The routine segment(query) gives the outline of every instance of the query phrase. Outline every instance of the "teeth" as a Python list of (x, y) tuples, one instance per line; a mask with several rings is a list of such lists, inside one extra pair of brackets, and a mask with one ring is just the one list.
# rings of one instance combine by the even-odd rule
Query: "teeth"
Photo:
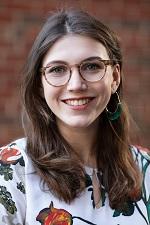
[(78, 100), (67, 100), (65, 101), (68, 105), (77, 106), (83, 105), (88, 103), (90, 100), (88, 99), (80, 99)]

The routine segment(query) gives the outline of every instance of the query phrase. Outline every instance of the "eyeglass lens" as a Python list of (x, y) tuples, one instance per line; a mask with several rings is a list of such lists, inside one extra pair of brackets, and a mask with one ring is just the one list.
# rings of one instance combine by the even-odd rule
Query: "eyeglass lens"
[[(45, 70), (45, 77), (48, 83), (55, 86), (60, 86), (66, 84), (70, 78), (72, 71), (72, 67), (74, 66), (71, 67), (68, 65), (64, 63), (53, 63), (46, 67)], [(77, 66), (80, 74), (82, 77), (84, 79), (88, 81), (93, 82), (100, 80), (104, 76), (105, 72), (105, 66), (104, 62), (103, 62), (98, 59), (94, 59), (90, 60), (84, 61), (79, 65)]]

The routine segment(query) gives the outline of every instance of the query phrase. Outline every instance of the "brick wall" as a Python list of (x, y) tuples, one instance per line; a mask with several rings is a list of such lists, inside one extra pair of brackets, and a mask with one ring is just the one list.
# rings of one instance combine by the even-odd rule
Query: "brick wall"
[(23, 131), (21, 126), (20, 105), (20, 94), (19, 90), (21, 71), (29, 50), (49, 11), (58, 9), (62, 7), (72, 7), (84, 9), (99, 17), (102, 21), (109, 25), (120, 35), (124, 54), (125, 96), (133, 116), (137, 123), (143, 138), (143, 145), (150, 147), (150, 140), (149, 136), (150, 128), (150, 80), (149, 69), (150, 65), (149, 60), (149, 48), (150, 38), (149, 34), (150, 28), (149, 20), (150, 16), (150, 1), (146, 0), (101, 0), (52, 0), (32, 0), (28, 1), (12, 0), (0, 0), (0, 82), (0, 145), (7, 143), (16, 138), (23, 136)]

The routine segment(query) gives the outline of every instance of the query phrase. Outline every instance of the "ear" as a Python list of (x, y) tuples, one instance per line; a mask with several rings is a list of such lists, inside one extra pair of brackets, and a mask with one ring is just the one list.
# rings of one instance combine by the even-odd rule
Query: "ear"
[(112, 73), (113, 79), (111, 86), (111, 90), (112, 94), (116, 92), (120, 83), (121, 78), (120, 65), (118, 64), (116, 64), (113, 69), (113, 75)]

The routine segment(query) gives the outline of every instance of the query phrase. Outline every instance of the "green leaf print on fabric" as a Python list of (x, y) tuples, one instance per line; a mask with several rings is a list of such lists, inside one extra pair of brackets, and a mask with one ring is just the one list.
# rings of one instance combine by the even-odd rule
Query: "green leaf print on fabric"
[(106, 196), (106, 192), (104, 188), (102, 186), (101, 190), (102, 204), (102, 208), (105, 204)]
[[(141, 166), (143, 177), (142, 190), (142, 194), (140, 200), (136, 202), (129, 202), (124, 206), (122, 210), (115, 210), (113, 216), (113, 217), (117, 217), (121, 214), (125, 216), (131, 216), (134, 212), (135, 208), (137, 209), (139, 213), (143, 218), (144, 221), (145, 219), (146, 224), (149, 225), (150, 223), (150, 194), (148, 197), (147, 195), (145, 187), (145, 178), (147, 170), (150, 165), (150, 158), (148, 153), (146, 151), (144, 154), (144, 148), (143, 150), (140, 146), (138, 150), (137, 148), (137, 152), (135, 151), (134, 153), (136, 157), (136, 161), (138, 159), (138, 155), (140, 155)], [(140, 208), (138, 203), (139, 201), (143, 201), (144, 204), (147, 211), (147, 215), (148, 219), (145, 217), (144, 213)]]
[(0, 202), (6, 209), (10, 214), (14, 214), (17, 210), (16, 205), (15, 207), (15, 203), (12, 199), (11, 193), (6, 190), (8, 189), (4, 186), (0, 186)]
[[(141, 161), (143, 176), (142, 191), (142, 200), (144, 203), (146, 207), (147, 211), (148, 219), (147, 224), (150, 224), (150, 194), (148, 197), (147, 195), (145, 187), (145, 179), (147, 170), (150, 165), (150, 155), (147, 151), (147, 153), (143, 151), (143, 153), (141, 153), (141, 150), (145, 150), (143, 149), (140, 147), (139, 147), (138, 151), (141, 156)], [(139, 210), (138, 206), (137, 209)]]
[(86, 187), (88, 187), (92, 185), (92, 180), (90, 176), (91, 175), (85, 174)]
[(17, 183), (17, 189), (21, 191), (21, 192), (25, 194), (25, 188), (23, 183), (21, 182), (19, 183)]
[[(86, 174), (86, 187), (88, 187), (88, 191), (91, 191), (91, 197), (93, 208), (95, 208), (94, 198), (93, 193), (92, 180), (90, 176), (91, 175)], [(101, 188), (100, 186), (101, 190), (101, 207), (105, 206), (106, 195), (106, 191), (103, 185), (102, 184), (102, 177), (98, 176), (99, 180), (100, 178)]]
[(117, 217), (121, 215), (122, 214), (124, 216), (129, 216), (133, 215), (134, 211), (134, 203), (130, 201), (126, 203), (125, 203), (122, 209), (118, 210), (115, 210), (113, 216), (113, 217)]
[(0, 168), (0, 175), (3, 175), (4, 176), (4, 180), (6, 181), (14, 179), (13, 178), (13, 169), (9, 166), (11, 165), (2, 165), (1, 163)]

